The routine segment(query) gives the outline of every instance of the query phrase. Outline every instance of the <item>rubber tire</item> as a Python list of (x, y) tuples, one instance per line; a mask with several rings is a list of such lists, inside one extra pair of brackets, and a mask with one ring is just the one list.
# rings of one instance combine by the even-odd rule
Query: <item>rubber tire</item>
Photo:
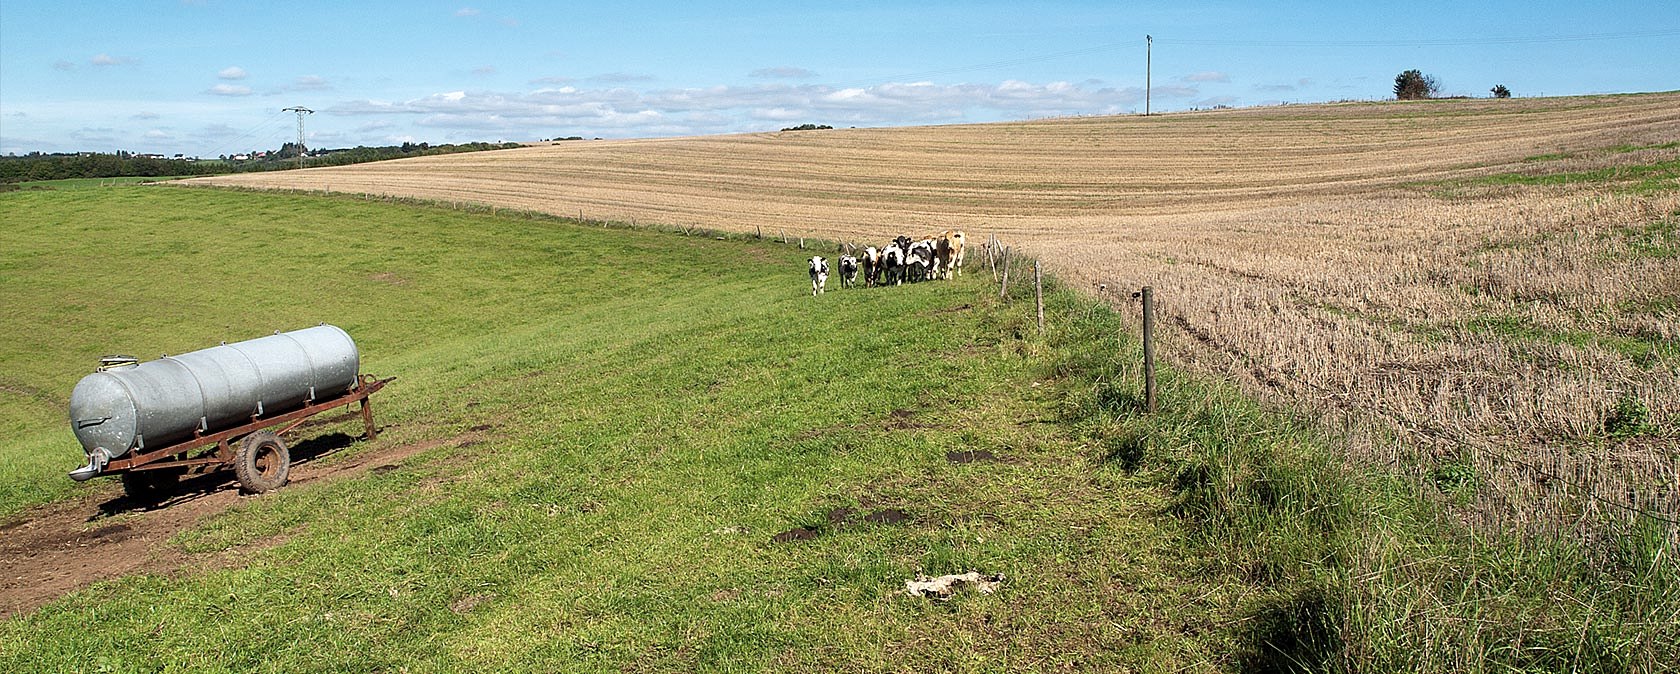
[(123, 472), (120, 477), (126, 495), (133, 501), (149, 503), (159, 501), (171, 494), (177, 487), (181, 473), (179, 469), (157, 469), (153, 470)]
[(281, 439), (273, 431), (263, 430), (250, 434), (241, 440), (235, 452), (233, 464), (237, 479), (244, 491), (251, 493), (261, 493), (275, 490), (285, 485), (289, 479), (290, 463), (289, 450)]

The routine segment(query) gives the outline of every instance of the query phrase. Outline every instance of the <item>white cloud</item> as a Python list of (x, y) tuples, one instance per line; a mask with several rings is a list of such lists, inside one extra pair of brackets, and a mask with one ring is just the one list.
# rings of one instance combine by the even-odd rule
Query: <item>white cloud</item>
[[(478, 132), (492, 131), (509, 137), (554, 135), (556, 128), (586, 136), (621, 131), (641, 135), (679, 135), (764, 129), (768, 121), (778, 125), (788, 121), (857, 125), (880, 125), (1123, 113), (1140, 108), (1145, 95), (1141, 87), (1104, 87), (1063, 81), (1040, 83), (1013, 80), (995, 84), (939, 84), (931, 82), (888, 83), (869, 87), (836, 88), (824, 85), (768, 84), (640, 91), (619, 87), (582, 89), (570, 86), (521, 92), (450, 91), (399, 102), (365, 100), (344, 102), (325, 109), (325, 113), (340, 116), (410, 117), (416, 126)], [(1156, 86), (1154, 93), (1156, 100), (1191, 99), (1200, 94), (1192, 85)]]
[(1199, 83), (1206, 83), (1210, 82), (1221, 83), (1226, 83), (1231, 81), (1227, 73), (1216, 71), (1203, 71), (1186, 75), (1179, 78), (1182, 82)]
[(217, 78), (224, 80), (244, 80), (247, 76), (247, 71), (240, 67), (236, 66), (230, 66), (217, 72)]
[(497, 70), (495, 66), (491, 65), (485, 65), (474, 68), (471, 72), (474, 76), (484, 77), (496, 74)]
[(455, 12), (453, 16), (460, 17), (475, 17), (480, 15), (482, 11), (476, 8), (468, 7), (462, 7)]
[(322, 91), (331, 90), (332, 86), (322, 77), (314, 75), (309, 75), (297, 77), (290, 88), (293, 91)]
[(134, 59), (126, 57), (114, 57), (106, 53), (100, 53), (90, 59), (90, 64), (97, 66), (107, 66), (126, 65), (134, 63)]
[(241, 85), (217, 84), (208, 89), (206, 93), (219, 96), (247, 96), (252, 94), (252, 88)]
[(566, 85), (577, 81), (573, 78), (554, 76), (547, 76), (534, 79), (529, 82), (530, 84), (549, 85)]
[(52, 65), (52, 69), (60, 71), (73, 71), (76, 67), (75, 63), (65, 60), (57, 60)]
[(1196, 100), (1190, 101), (1191, 106), (1207, 108), (1210, 107), (1231, 106), (1235, 105), (1239, 99), (1234, 96), (1224, 95), (1222, 96), (1214, 96)]
[(131, 116), (131, 119), (144, 121), (149, 120), (156, 120), (161, 118), (161, 115), (154, 112), (142, 111)]
[(117, 141), (116, 129), (108, 128), (85, 127), (74, 131), (69, 134), (72, 139), (89, 144), (107, 144)]
[(760, 68), (749, 73), (749, 77), (773, 79), (807, 79), (816, 77), (817, 73), (803, 68), (787, 66), (782, 67)]
[(653, 76), (645, 74), (620, 72), (599, 74), (588, 79), (591, 81), (601, 83), (622, 83), (645, 82), (655, 80)]

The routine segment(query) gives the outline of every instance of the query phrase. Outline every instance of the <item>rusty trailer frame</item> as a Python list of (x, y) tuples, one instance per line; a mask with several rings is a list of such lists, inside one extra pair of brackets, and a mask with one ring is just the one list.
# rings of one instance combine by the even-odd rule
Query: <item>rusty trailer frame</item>
[[(282, 435), (295, 429), (311, 418), (330, 410), (360, 402), (360, 410), (332, 421), (348, 420), (359, 414), (366, 428), (364, 439), (373, 441), (379, 433), (373, 418), (370, 397), (396, 377), (380, 379), (370, 375), (358, 375), (357, 384), (341, 396), (322, 402), (311, 401), (302, 408), (272, 417), (253, 415), (250, 423), (209, 434), (195, 430), (194, 437), (127, 458), (113, 460), (106, 464), (100, 474), (115, 474), (176, 468), (188, 469), (208, 467), (220, 468), (234, 464), (236, 454), (232, 442), (260, 431), (283, 425), (274, 435)], [(216, 451), (195, 457), (189, 456), (197, 450), (213, 445)]]

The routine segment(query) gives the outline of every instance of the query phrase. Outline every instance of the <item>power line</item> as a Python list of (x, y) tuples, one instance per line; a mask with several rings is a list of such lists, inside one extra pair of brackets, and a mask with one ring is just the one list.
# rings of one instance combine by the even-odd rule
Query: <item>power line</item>
[(253, 138), (264, 129), (272, 129), (272, 124), (280, 117), (284, 115), (284, 111), (278, 111), (273, 113), (254, 126), (227, 141), (223, 142), (218, 155), (231, 155), (238, 151), (238, 144)]
[[(1163, 39), (1162, 43), (1171, 45), (1281, 48), (1300, 47), (1329, 47), (1334, 48), (1385, 47), (1459, 46), (1556, 43), (1622, 40), (1680, 36), (1680, 27), (1656, 30), (1535, 36), (1511, 36), (1444, 38), (1408, 40), (1355, 40), (1333, 41), (1287, 40)], [(948, 68), (906, 73), (893, 76), (835, 84), (836, 88), (842, 88), (908, 80), (920, 80), (939, 76), (989, 70), (1135, 48), (1135, 42), (1103, 44), (1077, 49)]]
[(304, 114), (314, 114), (313, 110), (302, 106), (292, 106), (292, 108), (281, 108), (281, 113), (297, 113), (297, 168), (304, 168)]
[(1274, 41), (1268, 40), (1165, 39), (1163, 43), (1199, 46), (1288, 47), (1401, 47), (1424, 46), (1467, 46), (1513, 44), (1534, 44), (1636, 39), (1658, 37), (1680, 36), (1680, 29), (1659, 29), (1661, 30), (1562, 35), (1447, 38), (1401, 40), (1355, 40), (1333, 41), (1289, 40)]

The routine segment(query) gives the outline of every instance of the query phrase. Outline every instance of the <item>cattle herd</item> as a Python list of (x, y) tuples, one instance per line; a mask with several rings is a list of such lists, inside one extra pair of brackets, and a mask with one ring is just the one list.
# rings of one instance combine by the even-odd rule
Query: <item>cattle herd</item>
[[(892, 285), (941, 278), (948, 280), (960, 274), (964, 259), (965, 235), (962, 230), (949, 230), (917, 240), (901, 235), (884, 247), (868, 246), (861, 251), (861, 255), (843, 254), (838, 261), (842, 288), (854, 288), (861, 273), (865, 287)], [(808, 261), (813, 297), (824, 293), (829, 270), (827, 259), (816, 255)]]

